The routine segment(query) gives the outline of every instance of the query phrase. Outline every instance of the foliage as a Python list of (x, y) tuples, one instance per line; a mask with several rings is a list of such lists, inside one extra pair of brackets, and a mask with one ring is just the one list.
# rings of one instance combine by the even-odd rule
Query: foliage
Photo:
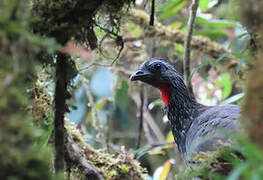
[(0, 33), (0, 45), (1, 49), (0, 54), (1, 59), (0, 64), (1, 69), (0, 74), (0, 92), (1, 96), (0, 111), (1, 126), (0, 129), (0, 141), (1, 145), (0, 154), (0, 166), (1, 170), (0, 179), (59, 179), (61, 178), (53, 176), (50, 170), (51, 155), (52, 151), (45, 147), (41, 147), (38, 145), (33, 145), (33, 139), (42, 133), (38, 128), (32, 126), (32, 115), (25, 110), (30, 104), (30, 97), (31, 93), (29, 90), (33, 85), (36, 78), (36, 75), (34, 67), (36, 66), (36, 54), (41, 49), (53, 51), (57, 48), (50, 45), (53, 44), (53, 40), (37, 36), (31, 33), (28, 22), (29, 14), (27, 14), (28, 9), (25, 6), (25, 2), (16, 0), (8, 1), (5, 0), (0, 3), (0, 24), (1, 28)]
[(236, 145), (233, 146), (225, 145), (225, 147), (218, 150), (219, 151), (206, 153), (196, 155), (193, 159), (197, 160), (196, 163), (200, 165), (196, 166), (193, 166), (189, 169), (177, 175), (176, 174), (176, 179), (185, 179), (193, 177), (200, 177), (203, 179), (225, 179), (229, 180), (246, 179), (259, 179), (263, 176), (262, 168), (261, 164), (263, 163), (263, 155), (261, 151), (254, 144), (250, 142), (244, 137), (235, 137)]
[[(69, 84), (66, 88), (67, 109), (66, 118), (78, 123), (77, 128), (81, 130), (82, 134), (70, 123), (66, 124), (68, 136), (78, 145), (84, 158), (108, 179), (133, 178), (146, 178), (144, 166), (148, 171), (147, 179), (173, 179), (175, 174), (177, 179), (184, 179), (196, 177), (215, 179), (260, 179), (263, 171), (262, 142), (262, 111), (261, 84), (262, 63), (255, 63), (254, 59), (261, 60), (260, 40), (262, 11), (256, 7), (261, 7), (261, 1), (255, 4), (240, 0), (244, 5), (237, 11), (236, 1), (200, 0), (192, 46), (191, 68), (192, 73), (188, 80), (193, 84), (195, 96), (199, 102), (209, 105), (241, 104), (245, 96), (243, 119), (249, 137), (233, 138), (238, 143), (234, 146), (223, 148), (216, 152), (198, 155), (195, 158), (199, 165), (186, 168), (174, 144), (168, 121), (161, 108), (164, 104), (159, 97), (159, 93), (147, 86), (141, 96), (141, 85), (129, 82), (128, 78), (141, 62), (152, 56), (168, 57), (175, 65), (178, 71), (182, 71), (183, 43), (185, 37), (189, 0), (171, 0), (157, 3), (155, 26), (149, 26), (149, 14), (151, 6), (144, 1), (120, 0), (85, 0), (33, 0), (29, 1), (19, 0), (2, 0), (0, 4), (0, 117), (1, 121), (0, 132), (1, 147), (0, 152), (0, 179), (14, 178), (21, 179), (47, 179), (58, 178), (48, 171), (53, 167), (51, 160), (53, 153), (51, 146), (53, 142), (54, 101), (54, 93), (56, 77), (55, 69), (58, 54), (67, 54), (66, 80)], [(85, 179), (82, 167), (74, 161), (70, 161), (68, 169), (71, 173), (70, 178)], [(138, 137), (138, 112), (143, 111), (143, 131), (140, 149), (135, 149)], [(223, 176), (218, 174), (216, 170), (222, 170), (225, 164), (229, 169)], [(249, 78), (247, 88), (244, 81), (251, 69), (256, 69)], [(133, 2), (137, 9), (128, 9)], [(241, 153), (244, 159), (236, 155), (237, 151)], [(243, 89), (247, 89), (247, 93), (244, 97)], [(100, 72), (100, 78), (95, 77)], [(144, 102), (141, 106), (142, 95)], [(101, 93), (101, 87), (105, 94)]]

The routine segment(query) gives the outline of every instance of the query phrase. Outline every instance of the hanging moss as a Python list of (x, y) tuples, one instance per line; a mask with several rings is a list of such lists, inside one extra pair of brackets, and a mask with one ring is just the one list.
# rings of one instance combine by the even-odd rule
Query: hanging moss
[(107, 15), (110, 17), (107, 24), (112, 28), (119, 29), (119, 24), (118, 22), (121, 16), (120, 11), (124, 7), (128, 7), (134, 0), (95, 0), (66, 0), (62, 1), (56, 0), (32, 0), (33, 4), (33, 10), (34, 14), (33, 27), (36, 32), (46, 36), (55, 37), (57, 41), (61, 44), (66, 43), (69, 39), (74, 38), (80, 42), (87, 42), (92, 35), (91, 34), (93, 27), (95, 23), (95, 15), (102, 16)]

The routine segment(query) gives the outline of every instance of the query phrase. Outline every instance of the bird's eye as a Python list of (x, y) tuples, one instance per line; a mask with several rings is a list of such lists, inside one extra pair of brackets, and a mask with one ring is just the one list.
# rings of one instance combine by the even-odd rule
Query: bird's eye
[(161, 67), (161, 65), (159, 64), (154, 64), (153, 69), (155, 70), (159, 70)]

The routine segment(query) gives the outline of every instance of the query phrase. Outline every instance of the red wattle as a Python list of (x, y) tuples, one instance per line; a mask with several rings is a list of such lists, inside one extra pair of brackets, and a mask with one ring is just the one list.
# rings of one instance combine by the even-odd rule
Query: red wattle
[(161, 84), (159, 88), (159, 89), (161, 92), (161, 97), (165, 105), (168, 106), (170, 96), (171, 92), (171, 90), (168, 83), (163, 83), (165, 84)]

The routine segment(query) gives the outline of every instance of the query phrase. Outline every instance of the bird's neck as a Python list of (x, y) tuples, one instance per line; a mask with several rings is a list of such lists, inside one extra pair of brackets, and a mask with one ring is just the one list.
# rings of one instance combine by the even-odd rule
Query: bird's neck
[(171, 94), (171, 88), (169, 84), (168, 83), (164, 83), (160, 85), (159, 88), (159, 89), (161, 93), (161, 97), (165, 105), (168, 106)]
[(161, 86), (160, 90), (162, 94), (162, 98), (167, 107), (167, 114), (171, 127), (174, 137), (175, 141), (178, 145), (179, 149), (181, 152), (185, 152), (185, 142), (186, 134), (192, 123), (194, 119), (195, 115), (197, 109), (200, 105), (190, 93), (184, 83), (181, 79), (171, 80), (172, 83), (168, 83)]

